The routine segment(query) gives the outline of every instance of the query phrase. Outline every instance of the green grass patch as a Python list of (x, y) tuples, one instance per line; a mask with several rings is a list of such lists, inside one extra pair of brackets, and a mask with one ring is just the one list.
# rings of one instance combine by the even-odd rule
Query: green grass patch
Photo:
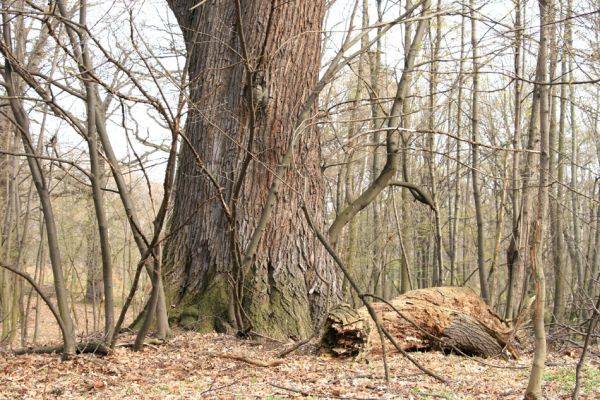
[(448, 391), (443, 390), (439, 390), (427, 391), (420, 388), (413, 388), (412, 391), (416, 394), (420, 396), (420, 398), (426, 398), (445, 399), (452, 400), (459, 398), (454, 394)]
[[(561, 390), (569, 392), (572, 390), (575, 384), (576, 377), (575, 368), (570, 368), (564, 367), (557, 370), (544, 373), (544, 380), (548, 382), (556, 382), (560, 384)], [(588, 366), (583, 367), (580, 379), (580, 387), (581, 393), (588, 394), (595, 393), (600, 387), (600, 369)]]

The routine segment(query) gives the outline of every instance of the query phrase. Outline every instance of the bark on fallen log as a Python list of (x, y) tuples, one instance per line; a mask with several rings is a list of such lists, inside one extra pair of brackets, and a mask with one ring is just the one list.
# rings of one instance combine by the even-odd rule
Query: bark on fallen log
[[(383, 325), (399, 343), (402, 349), (408, 351), (441, 350), (487, 357), (500, 355), (516, 359), (519, 355), (518, 343), (514, 340), (513, 327), (506, 323), (488, 307), (482, 299), (470, 289), (454, 287), (439, 287), (411, 291), (392, 300), (388, 304), (374, 301), (373, 305)], [(377, 329), (364, 307), (356, 310), (347, 305), (340, 305), (331, 311), (326, 322), (321, 347), (324, 351), (340, 357), (353, 357), (381, 351), (381, 344)]]

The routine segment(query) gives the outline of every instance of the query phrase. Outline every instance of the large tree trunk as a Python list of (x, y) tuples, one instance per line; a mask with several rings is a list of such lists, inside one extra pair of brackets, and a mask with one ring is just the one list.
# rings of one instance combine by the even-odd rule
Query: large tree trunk
[[(387, 304), (382, 302), (373, 304), (381, 322), (403, 350), (407, 351), (437, 349), (443, 349), (471, 355), (494, 356), (501, 354), (510, 357), (517, 357), (519, 352), (514, 340), (513, 329), (510, 325), (505, 324), (472, 289), (453, 287), (439, 287), (411, 291), (397, 297)], [(322, 350), (337, 356), (364, 356), (372, 352), (381, 352), (380, 336), (365, 307), (355, 310), (347, 306), (341, 305), (332, 310), (328, 317), (322, 341)]]
[[(300, 195), (317, 216), (320, 227), (324, 228), (323, 198), (318, 135), (314, 128), (294, 131), (301, 108), (316, 81), (320, 56), (320, 33), (325, 3), (319, 0), (282, 2), (276, 6), (270, 0), (212, 2), (198, 6), (196, 0), (179, 1), (170, 2), (183, 32), (189, 57), (190, 102), (186, 134), (195, 150), (184, 144), (180, 158), (170, 235), (164, 251), (165, 273), (169, 300), (177, 305), (175, 313), (184, 325), (202, 330), (224, 330), (235, 320), (239, 329), (240, 316), (254, 331), (266, 333), (271, 337), (308, 337), (317, 319), (326, 311), (331, 296), (337, 297), (339, 289), (333, 265), (313, 237), (300, 208)], [(296, 149), (292, 163), (276, 196), (277, 202), (254, 254), (249, 247), (264, 208), (275, 170), (282, 159), (292, 135), (296, 138)], [(253, 256), (249, 268), (244, 268), (246, 256)], [(205, 162), (205, 169), (199, 166), (199, 161)], [(254, 155), (246, 159), (247, 150)]]

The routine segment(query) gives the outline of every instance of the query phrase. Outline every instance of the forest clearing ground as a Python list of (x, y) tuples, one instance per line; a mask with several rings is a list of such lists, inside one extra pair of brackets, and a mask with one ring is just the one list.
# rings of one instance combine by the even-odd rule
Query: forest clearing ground
[[(147, 346), (143, 352), (136, 353), (122, 347), (106, 358), (85, 354), (63, 362), (58, 355), (38, 355), (14, 356), (7, 353), (0, 355), (0, 399), (272, 399), (302, 398), (331, 399), (521, 399), (527, 383), (529, 369), (493, 368), (464, 357), (433, 352), (412, 354), (419, 362), (446, 377), (450, 382), (446, 384), (440, 383), (425, 375), (399, 354), (389, 354), (391, 382), (386, 388), (381, 357), (373, 356), (369, 363), (326, 358), (312, 354), (293, 354), (286, 357), (280, 365), (265, 368), (218, 355), (239, 355), (258, 360), (274, 360), (281, 347), (258, 343), (225, 335), (178, 332), (168, 343), (158, 346)], [(549, 399), (568, 398), (573, 384), (577, 354), (550, 354), (545, 375), (545, 397)], [(582, 394), (589, 399), (600, 399), (600, 358), (592, 355), (588, 360)], [(488, 362), (503, 366), (530, 365), (530, 357), (526, 356), (517, 361), (492, 360)]]

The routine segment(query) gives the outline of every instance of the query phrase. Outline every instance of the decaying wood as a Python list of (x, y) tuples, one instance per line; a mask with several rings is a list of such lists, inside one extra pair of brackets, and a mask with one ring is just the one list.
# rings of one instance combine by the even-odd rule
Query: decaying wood
[[(439, 287), (411, 291), (388, 302), (372, 303), (383, 325), (406, 351), (425, 350), (452, 350), (464, 354), (488, 357), (500, 355), (517, 359), (519, 352), (514, 338), (512, 326), (506, 323), (488, 307), (482, 299), (469, 288)], [(381, 351), (380, 339), (375, 326), (364, 307), (356, 310), (347, 305), (340, 305), (331, 311), (327, 320), (321, 346), (323, 350), (337, 356), (358, 356)]]

